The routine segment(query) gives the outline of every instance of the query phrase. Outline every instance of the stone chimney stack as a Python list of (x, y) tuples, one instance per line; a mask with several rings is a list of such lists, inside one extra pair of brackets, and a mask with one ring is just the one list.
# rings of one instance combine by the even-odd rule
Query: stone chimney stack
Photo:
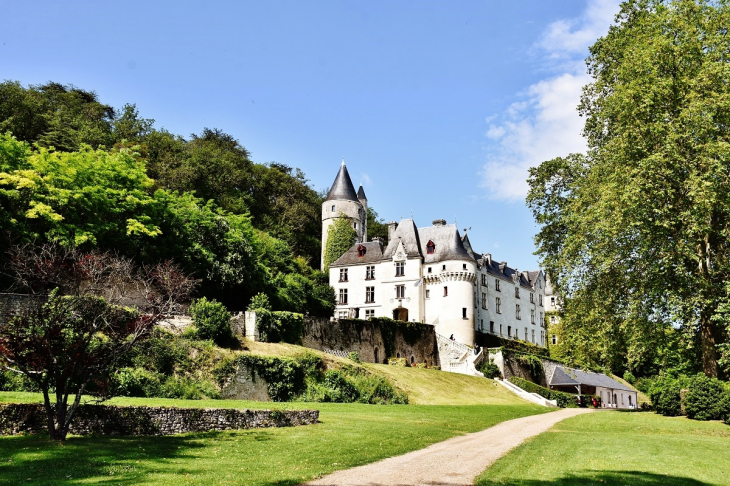
[(393, 235), (398, 227), (398, 223), (394, 221), (392, 221), (387, 223), (388, 229), (388, 242), (392, 241), (393, 237)]

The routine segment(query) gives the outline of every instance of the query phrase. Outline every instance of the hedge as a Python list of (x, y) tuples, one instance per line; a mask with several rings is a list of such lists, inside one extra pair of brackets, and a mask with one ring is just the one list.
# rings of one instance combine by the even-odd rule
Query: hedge
[(271, 311), (264, 309), (256, 309), (256, 314), (257, 326), (261, 342), (284, 342), (292, 344), (300, 344), (303, 330), (303, 315), (301, 314), (283, 311)]
[(509, 377), (509, 381), (515, 385), (530, 393), (535, 393), (549, 400), (556, 400), (558, 406), (562, 408), (577, 408), (578, 406), (576, 396), (568, 393), (548, 389), (518, 377)]

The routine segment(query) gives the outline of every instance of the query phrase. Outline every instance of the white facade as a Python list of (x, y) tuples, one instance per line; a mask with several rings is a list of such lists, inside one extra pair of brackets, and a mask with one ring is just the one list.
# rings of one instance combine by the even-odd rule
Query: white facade
[[(388, 317), (400, 320), (432, 324), (438, 333), (470, 345), (475, 342), (477, 332), (509, 338), (515, 337), (544, 347), (546, 336), (544, 324), (545, 302), (545, 279), (542, 271), (521, 272), (507, 266), (506, 262), (495, 262), (490, 254), (481, 255), (473, 251), (467, 235), (461, 236), (455, 225), (447, 225), (444, 220), (436, 220), (431, 227), (418, 228), (410, 218), (397, 223), (389, 223), (389, 244), (385, 247), (378, 241), (366, 242), (366, 233), (343, 255), (329, 267), (330, 283), (335, 290), (338, 301), (335, 318), (351, 318)], [(354, 189), (341, 168), (330, 194), (352, 194)], [(332, 219), (332, 213), (324, 210), (342, 206), (344, 201), (328, 197), (323, 205), (323, 237)], [(356, 216), (344, 212), (354, 224), (359, 222)], [(358, 195), (365, 196), (362, 187)]]

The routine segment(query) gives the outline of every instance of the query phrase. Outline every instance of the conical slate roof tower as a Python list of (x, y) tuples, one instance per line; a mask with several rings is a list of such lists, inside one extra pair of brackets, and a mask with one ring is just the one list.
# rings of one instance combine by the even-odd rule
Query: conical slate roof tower
[(347, 169), (344, 159), (343, 159), (338, 173), (327, 195), (326, 201), (338, 200), (358, 201), (358, 196), (355, 190)]

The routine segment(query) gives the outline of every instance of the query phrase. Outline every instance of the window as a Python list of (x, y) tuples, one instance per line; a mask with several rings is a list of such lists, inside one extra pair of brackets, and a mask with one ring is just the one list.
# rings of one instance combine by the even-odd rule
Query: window
[(498, 296), (496, 299), (496, 313), (501, 313), (501, 300)]
[(482, 292), (482, 307), (483, 309), (487, 309), (487, 294), (484, 292)]
[(371, 303), (375, 302), (375, 290), (374, 292), (375, 287), (373, 286), (369, 286), (371, 287), (366, 287), (366, 297), (365, 302), (367, 303)]
[(340, 305), (344, 305), (348, 304), (348, 290), (346, 289), (339, 289), (339, 303)]
[(347, 319), (349, 316), (349, 312), (347, 311), (339, 311), (338, 314), (338, 318), (341, 319)]
[(551, 297), (551, 306), (555, 306), (555, 297)]
[(446, 286), (444, 286), (444, 297), (447, 297), (448, 295), (448, 287)]
[(428, 299), (430, 298), (430, 289), (426, 289), (425, 292), (425, 298)]
[(539, 294), (539, 305), (542, 306), (543, 306), (543, 298), (542, 294)]
[(375, 279), (375, 266), (367, 266), (366, 269), (366, 280), (371, 280)]
[(405, 298), (405, 285), (399, 285), (395, 287), (396, 289), (396, 298), (401, 299)]
[(463, 270), (467, 270), (467, 265), (465, 264), (463, 264)]
[(543, 312), (540, 312), (539, 325), (544, 326), (545, 322), (544, 324)]
[(341, 282), (347, 282), (348, 280), (348, 269), (340, 269), (340, 273), (339, 280)]
[(552, 323), (556, 323), (557, 321), (557, 320), (556, 316), (550, 316), (550, 322)]
[(359, 245), (357, 249), (357, 253), (360, 258), (364, 257), (366, 252), (366, 248), (362, 245)]
[(511, 326), (508, 326), (508, 337), (512, 337), (511, 328)]
[(432, 267), (428, 267), (428, 273), (432, 273)]
[(530, 303), (534, 303), (534, 293), (530, 293)]
[(332, 205), (331, 207), (331, 211), (334, 212), (335, 212), (335, 205)]
[(446, 265), (442, 265), (442, 271), (445, 271), (446, 269)]
[(494, 333), (494, 322), (492, 321), (490, 321), (490, 332), (493, 333)]
[(552, 344), (555, 345), (557, 344), (557, 336), (558, 335), (554, 334), (552, 336)]
[(528, 341), (528, 328), (524, 328), (524, 340), (527, 341)]
[[(374, 309), (366, 309), (365, 312), (365, 318), (368, 319), (372, 317), (374, 317)], [(376, 352), (377, 354), (377, 351)]]
[(500, 336), (503, 335), (503, 326), (501, 323), (499, 327), (499, 332)]
[(531, 324), (535, 325), (535, 311), (533, 310), (531, 310)]
[(519, 287), (515, 287), (515, 296), (516, 298), (520, 298), (519, 291)]
[(482, 274), (481, 279), (481, 283), (483, 286), (487, 286), (487, 276), (484, 274)]
[(467, 319), (467, 308), (462, 308), (462, 317), (463, 319)]
[(496, 279), (495, 280), (495, 290), (497, 291), (501, 291), (500, 288), (500, 280)]
[(521, 319), (520, 314), (520, 305), (518, 304), (516, 304), (516, 319)]
[(404, 270), (405, 262), (396, 262), (396, 271), (395, 276), (404, 276)]
[(427, 254), (434, 254), (435, 249), (435, 245), (430, 239), (429, 242), (427, 244)]
[(353, 222), (353, 228), (356, 229), (357, 229), (357, 222)]

